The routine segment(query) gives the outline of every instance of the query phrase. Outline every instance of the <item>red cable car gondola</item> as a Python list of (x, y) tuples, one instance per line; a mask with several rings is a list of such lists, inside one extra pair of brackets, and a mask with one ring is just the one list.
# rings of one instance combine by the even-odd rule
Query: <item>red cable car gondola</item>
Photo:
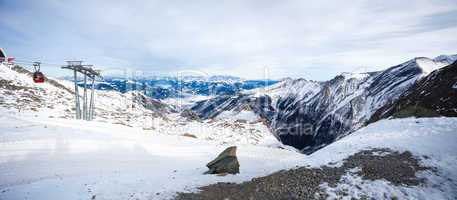
[(33, 64), (34, 68), (33, 79), (34, 83), (43, 83), (45, 80), (44, 74), (41, 72), (40, 71), (40, 63), (38, 62), (36, 62)]

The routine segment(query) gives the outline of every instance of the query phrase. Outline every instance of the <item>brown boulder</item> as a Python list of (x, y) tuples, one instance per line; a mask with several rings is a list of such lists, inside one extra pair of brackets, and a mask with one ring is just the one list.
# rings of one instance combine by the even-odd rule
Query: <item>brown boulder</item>
[(239, 163), (237, 159), (236, 152), (237, 147), (233, 146), (226, 149), (221, 153), (213, 160), (206, 165), (209, 169), (205, 174), (222, 174), (224, 173), (235, 174), (239, 173)]

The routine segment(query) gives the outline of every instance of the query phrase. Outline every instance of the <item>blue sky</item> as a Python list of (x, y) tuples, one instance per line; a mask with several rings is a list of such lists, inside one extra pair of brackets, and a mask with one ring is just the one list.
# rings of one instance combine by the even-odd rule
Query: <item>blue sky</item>
[[(0, 46), (6, 49), (8, 54), (22, 60), (39, 60), (46, 63), (61, 64), (70, 59), (82, 59), (103, 69), (105, 74), (120, 74), (136, 72), (146, 75), (173, 75), (182, 70), (197, 74), (219, 75), (226, 74), (249, 78), (265, 78), (300, 77), (316, 80), (326, 80), (342, 72), (358, 70), (379, 70), (402, 62), (417, 56), (433, 57), (442, 54), (457, 54), (457, 0), (409, 1), (388, 0), (336, 1), (325, 0), (317, 1), (234, 0), (226, 1), (180, 1), (166, 0), (162, 1), (146, 0), (123, 1), (59, 0), (0, 0)], [(43, 65), (43, 69), (54, 75), (65, 75), (65, 71), (60, 70), (56, 67)]]

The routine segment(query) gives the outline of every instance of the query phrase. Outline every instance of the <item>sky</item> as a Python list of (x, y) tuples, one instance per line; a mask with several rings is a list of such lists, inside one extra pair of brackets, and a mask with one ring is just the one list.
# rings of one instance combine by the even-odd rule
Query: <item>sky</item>
[(209, 0), (181, 1), (167, 0), (98, 1), (86, 0), (0, 0), (0, 46), (6, 50), (7, 54), (19, 60), (44, 62), (42, 71), (57, 75), (64, 75), (69, 72), (57, 68), (67, 60), (84, 60), (86, 64), (93, 64), (106, 75), (172, 75), (185, 73), (191, 75), (232, 75), (250, 79), (279, 79), (285, 77), (327, 80), (342, 72), (371, 71), (383, 69), (419, 56), (434, 57), (443, 54), (457, 54), (457, 0), (357, 0), (351, 1), (329, 0), (310, 1), (298, 0), (233, 0), (221, 1)]

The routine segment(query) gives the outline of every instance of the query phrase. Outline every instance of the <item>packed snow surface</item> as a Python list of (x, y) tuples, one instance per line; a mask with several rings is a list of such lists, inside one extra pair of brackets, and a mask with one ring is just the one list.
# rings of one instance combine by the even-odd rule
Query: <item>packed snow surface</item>
[(205, 164), (230, 144), (222, 145), (218, 143), (181, 136), (171, 136), (160, 134), (138, 128), (99, 122), (87, 122), (67, 119), (47, 118), (40, 115), (3, 111), (0, 120), (0, 199), (164, 199), (171, 198), (176, 191), (196, 191), (196, 187), (217, 182), (241, 182), (279, 170), (302, 166), (317, 167), (331, 163), (336, 166), (346, 157), (364, 149), (387, 147), (396, 150), (410, 150), (414, 155), (430, 157), (422, 161), (427, 165), (436, 167), (440, 175), (446, 179), (438, 178), (433, 174), (421, 174), (432, 179), (425, 187), (402, 188), (383, 182), (379, 190), (374, 186), (380, 182), (365, 182), (362, 188), (376, 193), (389, 191), (399, 193), (397, 196), (409, 195), (410, 198), (424, 199), (431, 196), (435, 199), (453, 199), (457, 193), (457, 171), (455, 167), (457, 163), (457, 131), (457, 119), (446, 118), (383, 120), (360, 130), (308, 156), (290, 150), (274, 148), (266, 144), (252, 145), (238, 145), (238, 155), (240, 162), (240, 174), (223, 176), (201, 175), (206, 169)]

